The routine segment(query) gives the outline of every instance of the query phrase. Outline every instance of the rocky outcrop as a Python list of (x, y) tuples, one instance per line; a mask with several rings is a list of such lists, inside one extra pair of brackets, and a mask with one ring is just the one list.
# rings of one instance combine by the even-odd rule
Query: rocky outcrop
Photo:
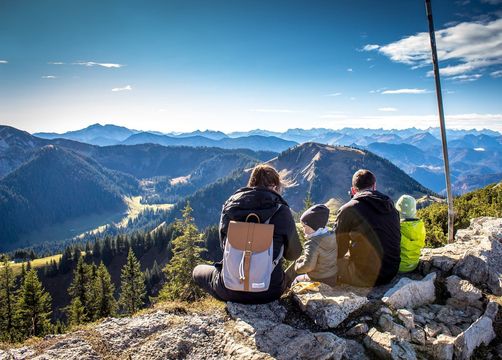
[(63, 359), (67, 360), (108, 359), (330, 359), (356, 360), (375, 359), (438, 359), (445, 360), (479, 358), (494, 359), (502, 355), (502, 329), (500, 325), (502, 298), (499, 294), (501, 280), (500, 263), (502, 259), (501, 245), (502, 219), (481, 218), (473, 220), (469, 229), (459, 231), (458, 242), (436, 249), (425, 249), (419, 271), (399, 277), (391, 284), (373, 289), (340, 286), (333, 289), (323, 284), (312, 284), (295, 287), (290, 294), (279, 301), (262, 305), (245, 305), (228, 303), (225, 310), (208, 309), (203, 312), (158, 309), (130, 318), (109, 318), (96, 325), (64, 335), (46, 337), (39, 342), (19, 348), (0, 351), (0, 359)]
[(312, 288), (307, 291), (302, 291), (301, 282), (298, 287), (295, 286), (292, 291), (294, 299), (298, 304), (301, 310), (305, 312), (317, 325), (324, 329), (335, 328), (345, 320), (353, 313), (369, 302), (366, 297), (357, 295), (355, 293), (338, 289), (334, 289), (324, 284), (320, 284), (312, 289)]
[(423, 272), (428, 273), (434, 271), (440, 271), (446, 273), (451, 273), (469, 281), (473, 284), (490, 292), (496, 295), (502, 295), (502, 218), (481, 217), (472, 220), (469, 228), (457, 231), (455, 243), (434, 249), (423, 249), (421, 260), (421, 268)]
[(431, 303), (435, 301), (435, 287), (434, 282), (436, 279), (436, 273), (431, 273), (424, 278), (423, 280), (417, 281), (404, 277), (391, 289), (384, 294), (382, 301), (386, 304), (396, 309), (401, 308), (410, 308), (412, 309), (418, 306)]
[(233, 359), (257, 359), (271, 356), (278, 359), (341, 359), (346, 347), (345, 341), (331, 332), (313, 332), (303, 329), (297, 329), (283, 323), (286, 313), (285, 308), (276, 301), (270, 304), (258, 305), (242, 305), (228, 302), (228, 312), (235, 322), (227, 326), (225, 353)]

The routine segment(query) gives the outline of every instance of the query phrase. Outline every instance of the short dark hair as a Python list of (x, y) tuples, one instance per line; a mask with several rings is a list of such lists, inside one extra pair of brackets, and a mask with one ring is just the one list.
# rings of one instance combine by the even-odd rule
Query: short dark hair
[(361, 169), (357, 171), (353, 174), (352, 181), (352, 185), (355, 189), (360, 190), (371, 188), (376, 182), (376, 178), (374, 174), (370, 171), (365, 169)]

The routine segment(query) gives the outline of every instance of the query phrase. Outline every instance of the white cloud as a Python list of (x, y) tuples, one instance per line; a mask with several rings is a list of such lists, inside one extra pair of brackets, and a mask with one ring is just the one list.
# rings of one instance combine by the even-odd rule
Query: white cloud
[(498, 71), (494, 71), (490, 73), (491, 76), (495, 78), (497, 78), (502, 77), (502, 70), (496, 70)]
[(394, 112), (398, 111), (398, 109), (393, 107), (381, 107), (383, 108), (378, 108), (378, 111), (387, 112)]
[(6, 60), (0, 60), (0, 64), (6, 64), (9, 62)]
[(59, 62), (60, 61), (56, 62), (48, 62), (48, 64), (53, 65), (62, 65), (66, 63), (62, 62)]
[(502, 0), (481, 0), (481, 2), (488, 3), (492, 5), (495, 5), (502, 4)]
[(250, 109), (249, 111), (253, 112), (266, 113), (292, 113), (296, 112), (296, 111), (288, 109), (274, 108), (260, 108), (256, 109)]
[(363, 47), (364, 52), (365, 51), (369, 51), (376, 50), (380, 48), (380, 46), (375, 44), (368, 44)]
[[(449, 77), (468, 73), (502, 63), (502, 19), (499, 19), (483, 23), (477, 22), (464, 22), (436, 31), (436, 37), (438, 57), (443, 66), (440, 70), (441, 74)], [(404, 38), (398, 41), (381, 46), (370, 44), (362, 48), (367, 51), (377, 51), (388, 57), (393, 61), (410, 65), (415, 69), (431, 64), (431, 58), (430, 41), (428, 32), (422, 32)]]
[(74, 63), (76, 65), (82, 65), (87, 67), (91, 67), (98, 66), (108, 68), (120, 68), (126, 65), (121, 64), (113, 63), (100, 63), (88, 61), (88, 62), (79, 61)]
[(474, 81), (482, 77), (482, 74), (461, 74), (463, 75), (459, 75), (448, 78), (448, 80), (451, 80), (463, 82), (469, 82)]
[(342, 94), (341, 92), (337, 92), (335, 93), (331, 93), (326, 95), (326, 96), (331, 97), (336, 97), (342, 95)]
[(43, 79), (56, 79), (57, 77), (53, 75), (46, 75), (41, 77)]
[(110, 91), (116, 92), (125, 91), (131, 91), (132, 89), (133, 88), (129, 85), (124, 86), (126, 87), (120, 87), (114, 88)]
[(353, 72), (353, 69), (352, 68), (348, 68), (347, 71), (349, 72)]
[(423, 94), (429, 92), (425, 89), (409, 88), (405, 88), (403, 89), (389, 90), (385, 90), (380, 93), (382, 94)]

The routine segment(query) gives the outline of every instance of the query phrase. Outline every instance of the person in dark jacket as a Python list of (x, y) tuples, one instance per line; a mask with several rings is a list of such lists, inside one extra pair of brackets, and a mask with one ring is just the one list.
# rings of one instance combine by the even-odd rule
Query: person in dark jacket
[[(270, 224), (274, 224), (273, 245), (273, 255), (274, 259), (278, 257), (283, 246), (284, 248), (283, 256), (288, 260), (296, 260), (301, 254), (302, 250), (293, 217), (287, 203), (280, 194), (283, 186), (279, 175), (275, 169), (268, 165), (258, 165), (253, 170), (249, 180), (248, 186), (237, 190), (225, 203), (222, 210), (219, 229), (220, 241), (223, 250), (225, 243), (229, 224), (231, 220), (243, 222), (248, 214), (253, 213), (258, 215), (262, 224), (270, 217)], [(208, 265), (197, 265), (193, 271), (193, 278), (196, 283), (211, 295), (220, 300), (251, 304), (267, 303), (279, 299), (286, 287), (285, 275), (283, 269), (281, 260), (272, 272), (270, 285), (268, 290), (263, 292), (254, 292), (234, 291), (226, 288), (221, 273), (223, 264), (217, 263), (212, 266)]]
[[(334, 227), (338, 248), (338, 282), (350, 284), (356, 286), (370, 287), (389, 283), (398, 272), (400, 261), (400, 222), (399, 215), (391, 199), (376, 190), (376, 178), (370, 170), (359, 170), (353, 175), (351, 193), (352, 199), (341, 207), (338, 212)], [(348, 250), (349, 256), (344, 258)]]

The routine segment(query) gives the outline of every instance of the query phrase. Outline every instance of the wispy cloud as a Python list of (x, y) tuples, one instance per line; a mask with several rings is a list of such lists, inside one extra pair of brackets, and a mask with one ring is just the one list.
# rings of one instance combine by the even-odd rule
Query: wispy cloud
[(326, 94), (326, 96), (331, 97), (336, 97), (342, 95), (342, 94), (341, 92), (338, 92), (334, 93)]
[[(464, 22), (436, 31), (437, 48), (440, 61), (449, 63), (440, 69), (441, 74), (450, 77), (469, 73), (502, 63), (502, 19), (484, 22)], [(431, 59), (429, 33), (422, 32), (382, 46), (374, 44), (369, 44), (362, 48), (366, 51), (377, 51), (396, 62), (407, 64), (416, 69), (431, 64)], [(431, 76), (432, 72), (427, 73)]]
[(496, 70), (498, 71), (494, 71), (490, 73), (491, 76), (495, 78), (497, 78), (502, 77), (502, 70)]
[(482, 74), (461, 74), (463, 75), (459, 75), (448, 78), (448, 80), (458, 81), (463, 82), (469, 82), (477, 80), (482, 77)]
[(129, 85), (127, 85), (123, 87), (112, 88), (112, 90), (110, 91), (114, 92), (127, 91), (131, 91), (132, 89), (133, 88)]
[(48, 64), (53, 65), (62, 65), (66, 64), (64, 62), (54, 61), (52, 62), (48, 62)]
[(380, 48), (380, 46), (375, 44), (368, 44), (364, 46), (362, 50), (365, 51), (369, 51), (376, 50)]
[(425, 89), (409, 88), (402, 88), (404, 89), (386, 90), (382, 91), (381, 94), (423, 94), (429, 92)]
[(46, 76), (41, 76), (42, 79), (56, 79), (57, 77), (53, 75), (44, 75)]
[(6, 64), (9, 62), (6, 60), (0, 60), (0, 64)]
[(73, 63), (76, 65), (80, 65), (88, 67), (92, 67), (96, 66), (108, 68), (120, 68), (126, 65), (121, 64), (113, 63), (101, 63), (89, 61), (85, 62), (81, 61)]
[(347, 71), (348, 72), (353, 72), (353, 69), (352, 68), (348, 68)]
[(387, 112), (394, 112), (398, 111), (398, 109), (393, 107), (381, 107), (383, 108), (378, 108), (378, 111)]
[(297, 111), (295, 111), (290, 109), (274, 108), (260, 108), (256, 109), (250, 109), (249, 111), (253, 112), (266, 113), (293, 113)]

